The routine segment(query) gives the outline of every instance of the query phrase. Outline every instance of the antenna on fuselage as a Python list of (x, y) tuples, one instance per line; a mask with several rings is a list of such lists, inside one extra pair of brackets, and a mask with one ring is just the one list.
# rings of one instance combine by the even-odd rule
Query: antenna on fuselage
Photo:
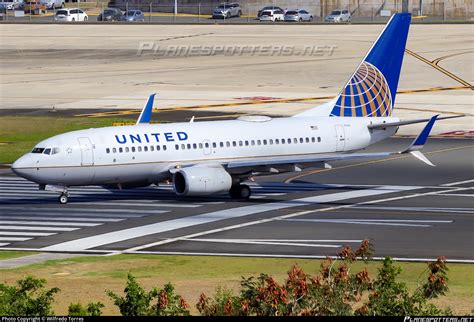
[(141, 112), (136, 124), (136, 125), (146, 123), (150, 123), (151, 119), (152, 112), (153, 108), (154, 98), (156, 94), (157, 93), (154, 93), (150, 95), (148, 100)]

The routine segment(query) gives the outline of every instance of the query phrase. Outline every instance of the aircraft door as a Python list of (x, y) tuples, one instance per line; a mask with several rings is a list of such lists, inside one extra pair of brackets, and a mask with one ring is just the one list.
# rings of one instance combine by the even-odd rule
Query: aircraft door
[(335, 125), (336, 139), (336, 152), (344, 151), (345, 145), (345, 134), (344, 127), (341, 125)]
[(94, 164), (93, 155), (93, 147), (91, 142), (89, 138), (85, 137), (81, 138), (77, 138), (81, 149), (81, 166), (89, 166)]

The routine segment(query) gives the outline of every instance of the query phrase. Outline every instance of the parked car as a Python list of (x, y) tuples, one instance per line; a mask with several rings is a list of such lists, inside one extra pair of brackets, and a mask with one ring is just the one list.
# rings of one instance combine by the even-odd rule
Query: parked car
[(88, 21), (88, 16), (82, 9), (76, 8), (68, 8), (66, 9), (61, 9), (57, 10), (55, 16), (54, 15), (54, 20), (60, 22), (67, 22), (84, 21)]
[(348, 10), (344, 10), (338, 9), (340, 10), (333, 10), (329, 15), (325, 17), (325, 21), (328, 22), (350, 22), (351, 20), (351, 15), (349, 11)]
[(121, 21), (136, 22), (143, 22), (145, 21), (145, 17), (142, 11), (138, 10), (127, 10), (123, 15), (121, 19), (123, 20)]
[(21, 0), (4, 0), (0, 2), (0, 3), (6, 10), (10, 10), (21, 9), (23, 6), (24, 2)]
[(282, 10), (278, 9), (271, 9), (263, 11), (259, 19), (261, 21), (273, 21), (271, 22), (279, 21), (283, 21), (284, 19), (284, 13)]
[(232, 17), (240, 17), (242, 14), (241, 8), (239, 4), (235, 3), (223, 3), (213, 10), (212, 17), (214, 19), (219, 18), (223, 18), (228, 19)]
[(307, 21), (312, 21), (313, 19), (313, 15), (312, 15), (307, 11), (303, 9), (298, 9), (294, 10), (289, 10), (285, 13), (284, 20), (285, 21), (294, 21), (298, 22)]
[(47, 9), (51, 9), (53, 10), (57, 8), (63, 8), (65, 4), (64, 0), (40, 0), (41, 3), (45, 5)]
[(121, 10), (117, 8), (106, 8), (97, 18), (98, 21), (121, 21), (122, 19), (123, 14)]
[(260, 10), (258, 11), (257, 18), (261, 18), (260, 17), (262, 13), (263, 12), (269, 10), (280, 10), (284, 12), (285, 14), (286, 10), (282, 9), (281, 7), (275, 6), (266, 6), (264, 7)]

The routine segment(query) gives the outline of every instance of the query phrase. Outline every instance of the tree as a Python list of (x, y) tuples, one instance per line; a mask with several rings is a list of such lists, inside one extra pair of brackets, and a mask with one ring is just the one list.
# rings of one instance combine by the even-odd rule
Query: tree
[[(147, 293), (142, 286), (137, 282), (135, 277), (129, 272), (126, 289), (124, 289), (125, 297), (120, 296), (111, 291), (107, 291), (107, 295), (113, 299), (115, 305), (119, 307), (120, 313), (124, 316), (145, 316), (149, 315), (164, 316), (185, 315), (189, 315), (188, 305), (182, 297), (174, 293), (174, 286), (168, 282), (163, 289), (159, 289), (154, 288)], [(152, 304), (153, 300), (157, 300), (155, 304)]]
[(91, 302), (86, 305), (86, 307), (83, 306), (79, 303), (71, 303), (68, 308), (68, 315), (71, 316), (101, 316), (102, 312), (101, 309), (105, 307), (103, 303), (99, 302)]
[(23, 279), (17, 280), (16, 285), (10, 286), (4, 284), (0, 284), (0, 316), (43, 316), (54, 315), (54, 313), (51, 306), (54, 301), (54, 295), (60, 291), (60, 288), (55, 287), (48, 290), (44, 289), (46, 284), (46, 280), (33, 277), (29, 275)]

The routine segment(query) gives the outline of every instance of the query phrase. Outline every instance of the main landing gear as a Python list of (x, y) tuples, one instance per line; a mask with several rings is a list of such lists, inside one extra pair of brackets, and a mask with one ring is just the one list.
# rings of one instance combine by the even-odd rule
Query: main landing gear
[(230, 196), (234, 199), (249, 199), (251, 195), (251, 190), (249, 186), (244, 184), (245, 185), (238, 185), (232, 186), (230, 190), (229, 191)]

